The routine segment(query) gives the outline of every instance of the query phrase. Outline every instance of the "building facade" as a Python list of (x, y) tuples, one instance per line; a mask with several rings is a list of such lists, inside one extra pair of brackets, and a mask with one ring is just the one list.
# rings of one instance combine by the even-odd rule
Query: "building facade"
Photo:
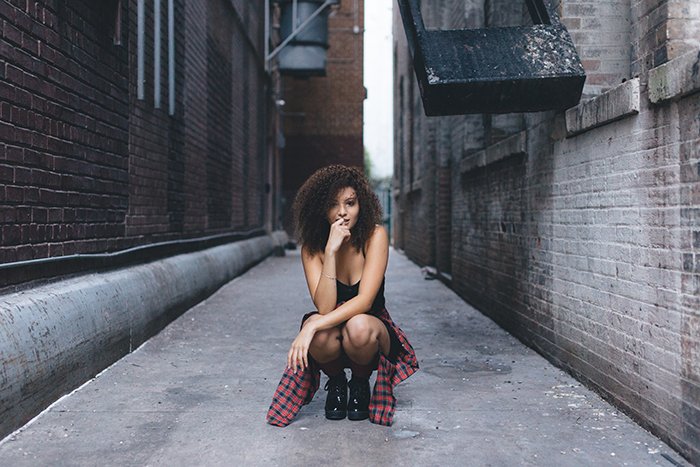
[(189, 2), (183, 0), (49, 1), (0, 0), (0, 20), (3, 24), (0, 52), (0, 264), (72, 255), (118, 251), (137, 246), (260, 229), (272, 230), (276, 216), (274, 198), (277, 194), (275, 129), (276, 119), (264, 62), (264, 1), (228, 0)]
[[(674, 2), (586, 1), (562, 0), (555, 2), (560, 18), (569, 30), (587, 74), (582, 104), (565, 112), (425, 117), (398, 9), (394, 19), (395, 108), (394, 243), (419, 265), (432, 265), (463, 298), (552, 361), (596, 389), (695, 463), (700, 462), (700, 217), (700, 58), (700, 4), (690, 0)], [(443, 0), (421, 3), (427, 28), (445, 29), (532, 25), (523, 2)]]
[(279, 219), (280, 169), (277, 140), (279, 115), (273, 101), (280, 75), (265, 61), (266, 9), (263, 0), (158, 0), (52, 1), (0, 0), (0, 356), (0, 437), (9, 434), (56, 400), (139, 346), (175, 318), (268, 255), (281, 252), (286, 238)]
[(334, 163), (363, 167), (363, 104), (366, 92), (363, 83), (363, 52), (364, 0), (342, 0), (338, 6), (331, 7), (329, 18), (329, 42), (326, 75), (306, 78), (283, 77), (281, 97), (284, 102), (281, 119), (284, 137), (284, 147), (282, 151), (282, 193), (284, 201), (284, 227), (291, 236), (294, 229), (291, 212), (291, 205), (298, 189), (315, 170)]

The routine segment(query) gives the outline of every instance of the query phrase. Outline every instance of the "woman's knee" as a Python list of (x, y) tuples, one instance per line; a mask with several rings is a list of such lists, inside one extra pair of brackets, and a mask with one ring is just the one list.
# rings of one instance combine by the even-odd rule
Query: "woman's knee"
[(323, 330), (316, 332), (311, 342), (310, 347), (313, 349), (324, 351), (331, 351), (331, 352), (339, 350), (340, 346), (340, 332), (338, 328), (333, 328), (331, 329)]
[(343, 328), (343, 341), (354, 347), (363, 347), (377, 340), (377, 336), (371, 322), (371, 317), (362, 313), (361, 315), (357, 315), (348, 320)]

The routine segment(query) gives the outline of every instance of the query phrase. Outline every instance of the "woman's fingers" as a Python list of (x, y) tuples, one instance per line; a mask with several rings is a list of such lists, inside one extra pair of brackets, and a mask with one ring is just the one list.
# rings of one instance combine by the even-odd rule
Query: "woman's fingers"
[(294, 370), (299, 369), (303, 372), (308, 366), (308, 351), (302, 347), (297, 347), (295, 354), (295, 362)]
[(287, 368), (293, 369), (296, 374), (297, 369), (305, 370), (308, 366), (308, 349), (301, 345), (293, 344), (288, 353), (287, 358)]
[(287, 360), (287, 367), (295, 371), (295, 374), (298, 369), (304, 370), (308, 366), (308, 362), (306, 353), (303, 349), (293, 345), (288, 353)]

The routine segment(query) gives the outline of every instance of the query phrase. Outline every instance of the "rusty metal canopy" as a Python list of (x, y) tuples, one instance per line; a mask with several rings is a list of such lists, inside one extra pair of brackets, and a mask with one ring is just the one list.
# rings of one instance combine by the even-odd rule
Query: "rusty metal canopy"
[(424, 25), (420, 8), (420, 0), (398, 0), (401, 14), (420, 89), (426, 115), (433, 116), (478, 113), (502, 113), (563, 110), (579, 103), (585, 79), (584, 70), (570, 36), (547, 0), (527, 0), (528, 9), (535, 25), (531, 26), (448, 30), (427, 30)]

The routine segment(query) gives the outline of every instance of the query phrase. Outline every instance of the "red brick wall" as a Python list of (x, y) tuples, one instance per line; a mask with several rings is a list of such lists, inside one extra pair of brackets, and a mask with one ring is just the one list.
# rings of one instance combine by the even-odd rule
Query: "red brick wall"
[(2, 263), (70, 254), (112, 251), (136, 245), (264, 226), (267, 201), (264, 191), (268, 164), (264, 123), (269, 115), (262, 58), (264, 3), (221, 0), (202, 2), (175, 1), (176, 99), (175, 114), (168, 114), (167, 2), (161, 2), (161, 108), (154, 108), (153, 2), (146, 2), (145, 99), (137, 99), (137, 0), (122, 0), (122, 46), (113, 44), (114, 13), (109, 2), (78, 1), (66, 2), (4, 0), (0, 2), (0, 177), (0, 259)]
[(288, 232), (292, 233), (292, 225), (290, 207), (297, 190), (313, 171), (328, 164), (339, 163), (352, 166), (363, 166), (363, 142), (362, 137), (364, 89), (363, 84), (363, 35), (352, 30), (356, 26), (362, 31), (364, 24), (364, 0), (349, 0), (341, 2), (339, 9), (333, 9), (329, 19), (329, 44), (327, 66), (327, 75), (323, 77), (312, 77), (307, 79), (285, 78), (283, 82), (283, 97), (286, 102), (283, 110), (287, 115), (283, 121), (286, 144), (282, 156), (283, 172), (282, 176), (283, 194), (286, 200), (284, 224)]
[(128, 56), (125, 48), (113, 46), (109, 22), (94, 2), (31, 2), (16, 0), (0, 2), (0, 20), (3, 26), (0, 41), (0, 69), (4, 75), (0, 83), (0, 220), (2, 231), (0, 263), (82, 252), (103, 251), (115, 245), (111, 240), (125, 235), (124, 219), (128, 202), (128, 121), (129, 117)]

